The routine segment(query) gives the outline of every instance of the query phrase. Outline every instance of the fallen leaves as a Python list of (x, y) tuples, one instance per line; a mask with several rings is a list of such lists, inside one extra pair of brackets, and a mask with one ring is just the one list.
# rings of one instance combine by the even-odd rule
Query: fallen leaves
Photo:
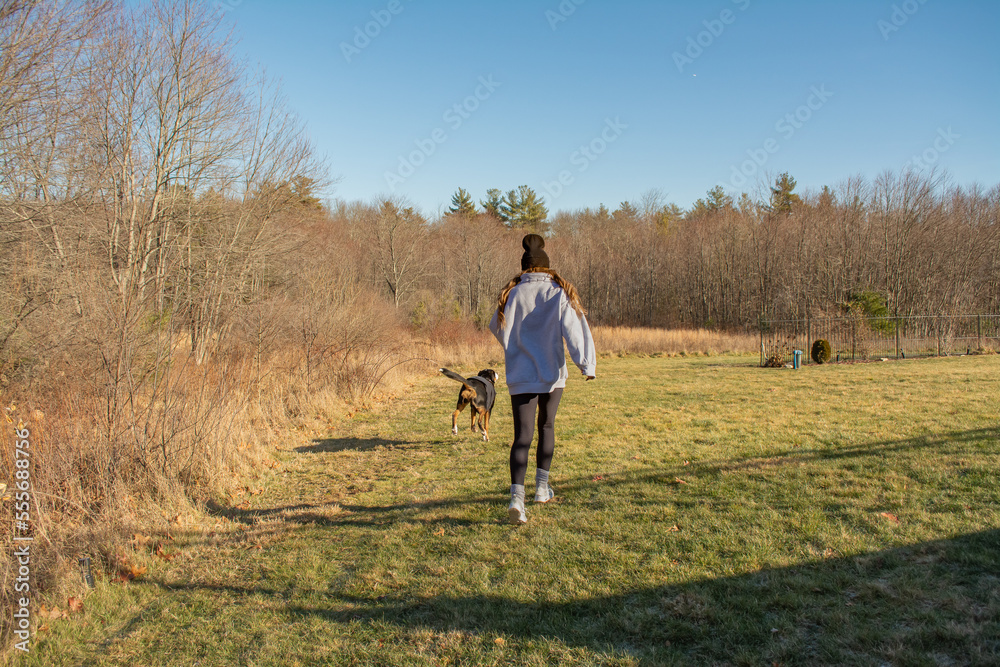
[(675, 477), (674, 482), (674, 483), (679, 484), (688, 484), (688, 482), (678, 477)]
[(170, 554), (165, 551), (162, 543), (157, 543), (154, 552), (157, 556), (169, 562), (175, 558), (176, 554)]
[(135, 533), (130, 541), (133, 547), (137, 550), (143, 549), (150, 543), (152, 539), (150, 536), (137, 533)]
[(592, 481), (596, 482), (598, 481), (602, 481), (604, 478), (604, 476), (600, 475), (596, 475), (592, 477)]
[[(44, 621), (68, 619), (71, 614), (80, 614), (84, 612), (84, 607), (82, 599), (77, 597), (69, 597), (67, 601), (67, 605), (65, 609), (61, 609), (55, 605), (50, 608), (43, 604), (39, 606), (36, 616)], [(43, 623), (38, 629), (41, 631), (48, 631), (49, 627), (47, 623)]]
[(133, 563), (124, 555), (119, 560), (119, 569), (114, 581), (124, 584), (141, 577), (147, 572), (148, 567), (144, 565), (140, 566)]
[(37, 614), (40, 618), (48, 620), (56, 620), (68, 618), (68, 612), (65, 610), (60, 610), (58, 606), (54, 606), (50, 609), (43, 604), (39, 608)]
[(899, 518), (893, 514), (889, 512), (880, 512), (879, 516), (886, 518), (894, 523), (899, 524), (900, 522)]
[[(130, 543), (136, 551), (140, 551), (148, 549), (154, 554), (164, 560), (169, 561), (173, 559), (176, 555), (167, 553), (164, 548), (164, 542), (159, 540), (155, 541), (153, 537), (139, 533), (134, 533)], [(173, 540), (172, 535), (168, 534), (161, 539), (168, 542)]]

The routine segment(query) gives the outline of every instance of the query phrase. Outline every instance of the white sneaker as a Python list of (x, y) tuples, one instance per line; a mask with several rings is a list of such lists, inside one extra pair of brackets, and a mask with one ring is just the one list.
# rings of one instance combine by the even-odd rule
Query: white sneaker
[(512, 498), (508, 510), (509, 521), (513, 524), (523, 524), (527, 523), (527, 519), (524, 506), (524, 502), (519, 498)]
[(536, 486), (535, 503), (545, 503), (551, 500), (555, 497), (554, 489), (547, 483), (543, 483)]

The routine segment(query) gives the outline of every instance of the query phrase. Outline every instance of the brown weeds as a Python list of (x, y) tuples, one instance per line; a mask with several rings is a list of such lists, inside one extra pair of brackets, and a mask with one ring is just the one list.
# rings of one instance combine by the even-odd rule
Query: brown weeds
[(738, 354), (751, 353), (759, 349), (758, 336), (701, 329), (664, 329), (633, 327), (612, 327), (594, 326), (593, 333), (598, 354), (640, 354), (647, 355), (660, 354), (669, 356), (688, 355)]

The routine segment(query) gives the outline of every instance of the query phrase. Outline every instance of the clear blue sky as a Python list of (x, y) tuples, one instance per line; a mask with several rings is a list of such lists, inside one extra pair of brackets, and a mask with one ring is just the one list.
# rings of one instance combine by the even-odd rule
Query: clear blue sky
[(512, 189), (525, 183), (539, 192), (552, 212), (636, 199), (654, 187), (685, 209), (717, 184), (734, 194), (752, 189), (761, 176), (789, 171), (800, 189), (818, 189), (857, 174), (874, 177), (886, 169), (899, 170), (917, 155), (916, 168), (945, 170), (956, 184), (1000, 184), (1000, 2), (961, 0), (762, 0), (662, 1), (558, 0), (487, 2), (472, 0), (382, 0), (304, 1), (224, 0), (246, 58), (281, 80), (290, 105), (305, 121), (319, 152), (327, 157), (332, 175), (341, 179), (329, 195), (346, 200), (368, 200), (380, 194), (403, 195), (430, 217), (445, 209), (459, 185), (480, 201), (488, 188)]

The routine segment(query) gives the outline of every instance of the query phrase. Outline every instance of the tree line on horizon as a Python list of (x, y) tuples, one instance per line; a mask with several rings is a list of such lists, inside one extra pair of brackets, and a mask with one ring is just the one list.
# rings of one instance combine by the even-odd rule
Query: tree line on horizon
[[(797, 194), (795, 178), (781, 172), (755, 196), (745, 192), (735, 201), (720, 185), (712, 188), (687, 211), (666, 201), (658, 190), (647, 191), (637, 202), (622, 201), (613, 212), (603, 205), (548, 216), (542, 199), (527, 185), (506, 193), (491, 188), (478, 208), (468, 190), (458, 188), (447, 211), (436, 221), (420, 219), (413, 229), (415, 246), (442, 249), (448, 255), (427, 257), (426, 269), (414, 264), (411, 270), (425, 276), (425, 285), (450, 285), (451, 312), (469, 313), (481, 327), (491, 314), (489, 298), (517, 267), (519, 233), (532, 232), (547, 235), (554, 266), (577, 285), (594, 322), (617, 325), (751, 329), (766, 321), (845, 315), (854, 307), (890, 316), (949, 315), (1000, 312), (1000, 187), (955, 186), (933, 173), (886, 172), (872, 180), (857, 176), (815, 193)], [(447, 297), (430, 293), (416, 280), (410, 282), (411, 301), (423, 311)], [(451, 259), (473, 252), (466, 245), (478, 248), (479, 258), (456, 265)], [(339, 204), (334, 217), (366, 206)], [(510, 232), (499, 255), (496, 245), (503, 230)], [(462, 284), (471, 274), (484, 289)]]

